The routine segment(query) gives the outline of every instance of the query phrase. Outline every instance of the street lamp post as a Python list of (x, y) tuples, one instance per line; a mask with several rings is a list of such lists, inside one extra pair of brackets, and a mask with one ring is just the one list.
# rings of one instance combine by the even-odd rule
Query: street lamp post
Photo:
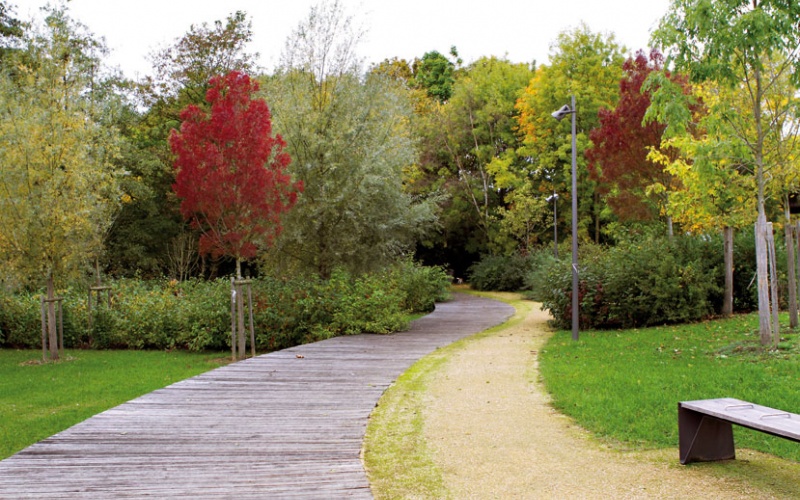
[(572, 115), (571, 131), (572, 147), (572, 187), (571, 191), (572, 199), (572, 340), (579, 340), (579, 308), (578, 285), (578, 254), (577, 231), (577, 174), (576, 151), (576, 110), (575, 97), (573, 93), (571, 97), (571, 105), (565, 105), (558, 110), (552, 113), (553, 117), (560, 121), (567, 115)]

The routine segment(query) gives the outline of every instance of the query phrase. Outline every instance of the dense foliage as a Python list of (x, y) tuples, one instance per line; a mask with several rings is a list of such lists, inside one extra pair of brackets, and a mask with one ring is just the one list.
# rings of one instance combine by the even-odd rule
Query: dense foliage
[[(683, 236), (672, 238), (650, 236), (625, 241), (610, 247), (587, 245), (580, 248), (579, 269), (580, 328), (624, 328), (695, 321), (720, 313), (722, 308), (723, 266), (721, 249), (722, 241), (720, 236), (704, 237)], [(572, 273), (569, 259), (554, 260), (549, 252), (543, 251), (533, 257), (528, 279), (532, 297), (543, 302), (545, 308), (551, 312), (558, 327), (568, 327), (571, 321)], [(758, 304), (753, 280), (755, 275), (754, 240), (752, 231), (744, 231), (736, 236), (734, 246), (736, 269), (734, 284), (734, 307), (736, 311), (752, 311)], [(785, 275), (785, 253), (780, 245), (778, 251), (779, 272)]]
[(530, 260), (520, 255), (507, 256), (497, 255), (491, 255), (483, 258), (469, 269), (469, 283), (473, 289), (481, 291), (517, 291), (525, 288), (527, 276), (530, 270)]
[[(313, 276), (282, 279), (264, 278), (253, 281), (253, 299), (256, 342), (259, 350), (273, 350), (344, 334), (393, 332), (406, 328), (409, 313), (432, 311), (434, 302), (446, 299), (450, 279), (443, 270), (406, 262), (380, 273), (355, 277), (337, 269), (328, 281)], [(86, 290), (79, 288), (62, 289), (65, 343), (67, 347), (153, 349), (224, 350), (230, 347), (230, 283), (227, 279), (183, 281), (121, 279), (113, 282), (112, 307), (92, 306), (92, 326), (87, 315)], [(39, 294), (30, 293), (0, 294), (0, 347), (33, 348), (40, 346)]]

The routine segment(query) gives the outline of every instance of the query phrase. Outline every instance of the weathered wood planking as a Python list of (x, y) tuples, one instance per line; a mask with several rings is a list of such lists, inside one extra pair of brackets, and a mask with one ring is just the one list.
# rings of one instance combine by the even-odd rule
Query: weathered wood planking
[(416, 360), (435, 349), (504, 321), (514, 311), (509, 305), (465, 295), (455, 295), (453, 301), (438, 305), (435, 312), (413, 323), (410, 331), (392, 335), (365, 335), (341, 337), (276, 352), (232, 364), (158, 390), (100, 414), (32, 446), (0, 463), (0, 498), (117, 498), (149, 496), (155, 498), (372, 498), (360, 455), (368, 417), (384, 390)]

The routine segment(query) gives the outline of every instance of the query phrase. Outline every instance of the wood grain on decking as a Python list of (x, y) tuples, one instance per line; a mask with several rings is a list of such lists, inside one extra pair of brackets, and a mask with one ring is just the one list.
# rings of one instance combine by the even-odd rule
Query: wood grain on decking
[(384, 390), (415, 361), (435, 349), (504, 321), (514, 312), (510, 305), (457, 293), (450, 302), (437, 305), (435, 312), (412, 323), (410, 331), (392, 335), (364, 335), (340, 337), (259, 356), (214, 370), (154, 392), (104, 412), (28, 448), (0, 463), (0, 498), (110, 498), (133, 497), (170, 498), (372, 498), (360, 454), (368, 417)]

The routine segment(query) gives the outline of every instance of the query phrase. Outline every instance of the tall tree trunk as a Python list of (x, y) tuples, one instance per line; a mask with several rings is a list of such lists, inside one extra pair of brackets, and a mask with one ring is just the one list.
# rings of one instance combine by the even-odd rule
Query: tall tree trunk
[(725, 285), (722, 312), (723, 316), (730, 316), (733, 312), (733, 257), (733, 227), (727, 226), (723, 229), (724, 253), (724, 265)]
[(777, 304), (770, 305), (767, 245), (766, 240), (767, 222), (765, 212), (765, 183), (763, 150), (764, 138), (763, 126), (761, 122), (762, 116), (761, 101), (763, 93), (760, 68), (754, 67), (755, 89), (753, 113), (754, 123), (756, 130), (756, 142), (753, 149), (756, 171), (758, 220), (756, 234), (756, 249), (758, 289), (759, 325), (760, 340), (762, 345), (769, 345), (772, 340), (771, 321), (771, 307), (777, 307)]
[(53, 361), (59, 359), (59, 349), (56, 316), (56, 308), (54, 284), (54, 279), (51, 272), (48, 276), (46, 288), (47, 300), (47, 326), (49, 349), (50, 357)]
[[(795, 275), (800, 269), (800, 222), (793, 224), (793, 234), (795, 253)], [(800, 295), (800, 280), (796, 279), (796, 284), (795, 291), (796, 297)]]

